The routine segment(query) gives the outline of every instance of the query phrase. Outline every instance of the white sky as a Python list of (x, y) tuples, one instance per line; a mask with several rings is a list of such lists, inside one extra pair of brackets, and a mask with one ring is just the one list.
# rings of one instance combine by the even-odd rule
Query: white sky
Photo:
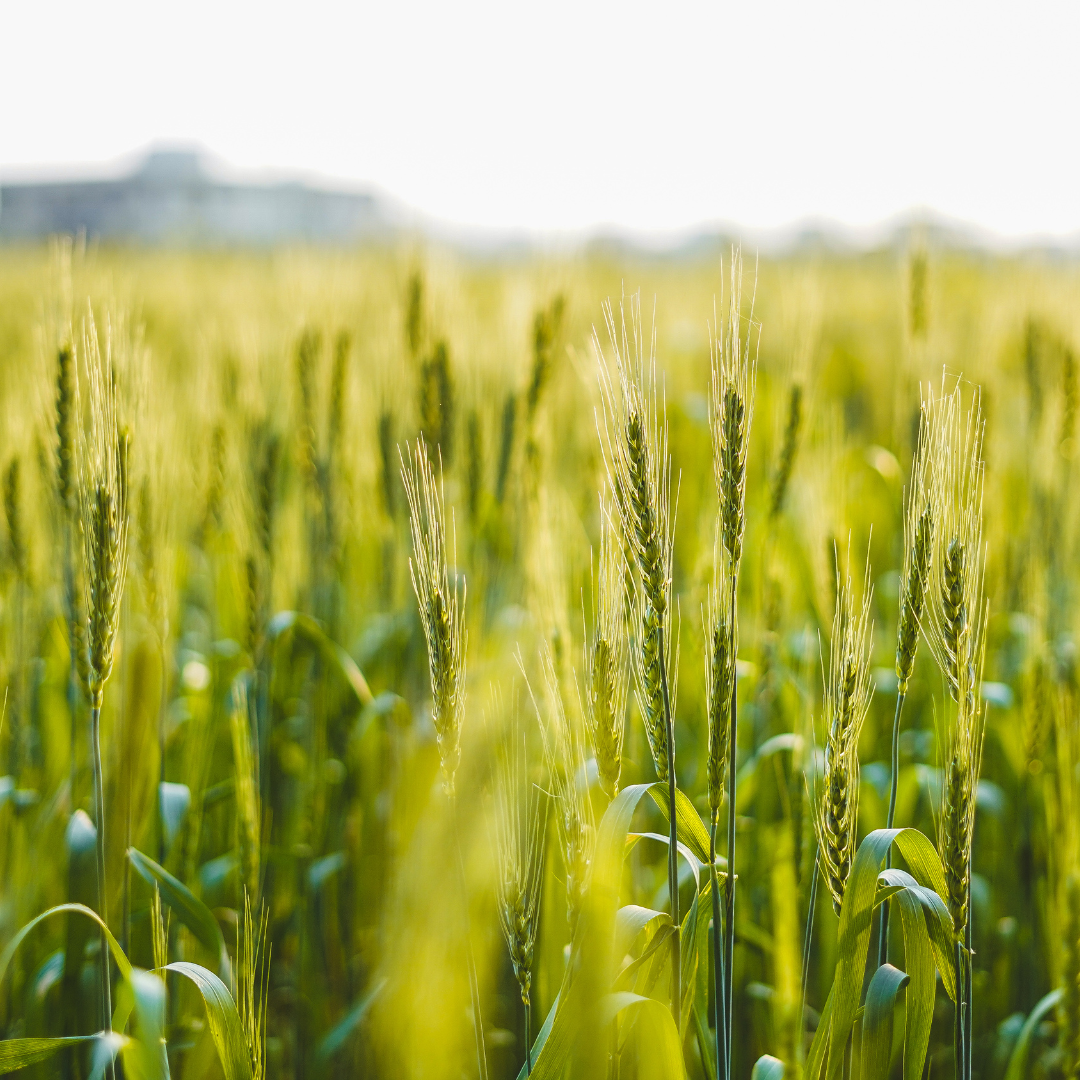
[(0, 175), (23, 175), (59, 165), (105, 163), (159, 140), (196, 141), (237, 167), (279, 169), (377, 186), (427, 215), (469, 225), (568, 231), (603, 224), (667, 230), (721, 220), (766, 229), (814, 216), (865, 226), (914, 207), (927, 207), (1008, 236), (1080, 234), (1080, 3), (816, 2), (608, 4), (552, 0), (531, 4), (502, 0), (253, 3), (159, 0), (5, 0), (0, 9)]

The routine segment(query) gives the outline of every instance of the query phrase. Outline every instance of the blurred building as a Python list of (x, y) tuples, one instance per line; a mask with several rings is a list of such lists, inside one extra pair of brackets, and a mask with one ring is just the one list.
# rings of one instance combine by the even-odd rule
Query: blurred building
[(186, 150), (161, 150), (150, 153), (132, 174), (113, 179), (9, 183), (0, 184), (0, 240), (30, 240), (56, 234), (86, 233), (87, 237), (130, 242), (195, 244), (208, 243), (268, 244), (288, 241), (339, 242), (372, 239), (393, 231), (387, 208), (372, 195), (319, 189), (298, 182), (261, 184), (224, 182), (209, 175), (198, 152)]

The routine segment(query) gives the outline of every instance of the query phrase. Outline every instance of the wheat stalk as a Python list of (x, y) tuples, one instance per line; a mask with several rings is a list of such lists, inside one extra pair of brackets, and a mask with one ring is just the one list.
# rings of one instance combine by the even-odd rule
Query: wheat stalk
[(644, 346), (639, 296), (630, 299), (630, 332), (627, 328), (625, 304), (620, 303), (618, 327), (609, 301), (603, 307), (612, 358), (609, 362), (594, 330), (593, 341), (598, 363), (604, 421), (598, 423), (609, 482), (616, 495), (626, 546), (638, 564), (637, 605), (640, 643), (633, 655), (639, 703), (657, 775), (668, 786), (669, 814), (668, 883), (674, 932), (672, 936), (672, 1013), (677, 1027), (681, 1018), (681, 963), (676, 808), (676, 787), (674, 714), (678, 652), (672, 665), (671, 576), (673, 549), (673, 519), (670, 506), (670, 472), (666, 405), (658, 386), (655, 364), (655, 319), (648, 352)]
[[(749, 438), (753, 420), (757, 366), (757, 345), (754, 339), (753, 298), (747, 319), (749, 331), (744, 334), (742, 302), (743, 263), (740, 249), (733, 250), (729, 266), (728, 302), (723, 322), (714, 318), (716, 332), (710, 335), (710, 383), (709, 416), (712, 441), (713, 474), (719, 503), (718, 541), (726, 556), (728, 632), (727, 661), (734, 673), (738, 636), (737, 594), (746, 520), (745, 502)], [(724, 930), (724, 992), (717, 994), (718, 1010), (722, 1002), (724, 1032), (717, 1030), (717, 1055), (724, 1063), (724, 1077), (729, 1080), (732, 1071), (734, 925), (735, 913), (736, 775), (738, 738), (737, 681), (731, 676), (726, 733), (728, 783), (726, 920)], [(712, 844), (714, 861), (716, 824), (714, 819)], [(722, 1038), (726, 1040), (726, 1048), (721, 1047)]]
[(942, 392), (937, 408), (942, 411), (935, 455), (941, 481), (934, 485), (934, 512), (937, 524), (932, 550), (927, 627), (929, 644), (955, 704), (954, 722), (946, 727), (944, 743), (945, 774), (938, 828), (938, 845), (944, 867), (948, 894), (947, 901), (954, 923), (959, 1004), (956, 1015), (954, 1039), (964, 1076), (970, 1076), (971, 980), (969, 900), (976, 789), (981, 766), (985, 713), (981, 692), (988, 607), (983, 590), (984, 545), (983, 540), (983, 426), (978, 390), (970, 408), (964, 412), (959, 381), (949, 393)]
[[(120, 428), (117, 419), (115, 373), (112, 360), (111, 327), (107, 327), (106, 350), (103, 355), (91, 310), (83, 327), (82, 344), (90, 398), (90, 431), (83, 436), (80, 452), (79, 499), (84, 546), (88, 684), (91, 703), (91, 736), (97, 833), (97, 886), (99, 915), (107, 924), (105, 866), (105, 819), (100, 730), (100, 718), (105, 684), (111, 674), (127, 567), (129, 522), (128, 492), (130, 433)], [(111, 1027), (111, 986), (107, 944), (103, 931), (101, 937), (103, 1012), (106, 1031)]]
[(410, 573), (426, 642), (433, 702), (432, 719), (436, 734), (445, 791), (449, 800), (462, 891), (465, 898), (465, 922), (466, 952), (477, 1060), (481, 1080), (487, 1080), (488, 1068), (476, 968), (469, 936), (467, 890), (457, 817), (455, 779), (461, 756), (460, 743), (465, 701), (465, 657), (467, 637), (464, 625), (465, 584), (451, 583), (446, 550), (446, 525), (440, 460), (440, 480), (437, 484), (428, 448), (421, 435), (406, 458), (399, 453), (402, 478), (409, 508), (413, 553), (410, 563)]
[[(942, 438), (941, 410), (935, 409), (932, 389), (921, 405), (918, 437), (905, 506), (904, 525), (904, 554), (900, 582), (898, 631), (895, 664), (897, 679), (897, 695), (892, 732), (890, 764), (890, 791), (886, 827), (891, 829), (894, 823), (899, 769), (899, 736), (902, 711), (914, 665), (928, 586), (935, 524), (936, 483), (941, 473), (935, 466), (935, 448)], [(883, 905), (879, 929), (878, 966), (887, 962), (890, 905), (887, 899)], [(886, 867), (891, 867), (891, 847), (886, 856)]]

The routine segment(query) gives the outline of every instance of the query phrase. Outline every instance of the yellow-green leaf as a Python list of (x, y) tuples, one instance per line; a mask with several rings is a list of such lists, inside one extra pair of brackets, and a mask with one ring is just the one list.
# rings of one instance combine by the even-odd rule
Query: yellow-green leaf
[(208, 1024), (222, 1067), (226, 1080), (253, 1080), (252, 1065), (243, 1028), (235, 1003), (227, 986), (209, 970), (197, 964), (186, 962), (173, 962), (164, 969), (185, 976), (197, 987), (204, 1001)]
[(866, 994), (862, 1028), (860, 1077), (864, 1080), (887, 1080), (892, 1051), (894, 1010), (898, 994), (909, 983), (909, 975), (887, 963), (880, 966), (872, 978)]

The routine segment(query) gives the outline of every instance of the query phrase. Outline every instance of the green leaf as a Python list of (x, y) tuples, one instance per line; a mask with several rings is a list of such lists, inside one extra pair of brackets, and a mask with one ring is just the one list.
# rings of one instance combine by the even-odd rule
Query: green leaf
[(668, 913), (662, 912), (636, 905), (625, 905), (619, 909), (616, 915), (616, 935), (615, 954), (617, 962), (623, 958), (643, 931), (657, 928), (662, 925), (671, 925), (671, 918)]
[(197, 964), (180, 961), (168, 965), (165, 969), (185, 976), (197, 987), (204, 1001), (208, 1024), (226, 1080), (253, 1080), (252, 1067), (245, 1034), (235, 1003), (227, 986), (209, 970)]
[(169, 1080), (169, 1067), (165, 1042), (166, 988), (160, 975), (134, 968), (131, 977), (118, 985), (112, 1025), (115, 1032), (123, 1033), (133, 1012), (137, 1018), (136, 1038), (126, 1038), (117, 1048), (122, 1056), (126, 1080)]
[(823, 1069), (826, 1064), (832, 1022), (832, 1018), (836, 995), (836, 984), (835, 979), (820, 1016), (818, 1025), (808, 1053), (805, 1074), (807, 1080), (819, 1080)]
[(1004, 1080), (1023, 1080), (1028, 1074), (1027, 1061), (1031, 1042), (1035, 1032), (1045, 1015), (1059, 1003), (1062, 993), (1061, 989), (1057, 989), (1047, 994), (1038, 1002), (1025, 1022), (1011, 1054)]
[(208, 952), (217, 957), (220, 973), (228, 983), (232, 983), (232, 970), (221, 929), (210, 909), (181, 882), (156, 862), (134, 848), (128, 848), (128, 857), (133, 867), (148, 884), (157, 886), (163, 900)]
[(556, 1001), (536, 1041), (531, 1080), (554, 1080), (562, 1074), (573, 1050), (575, 1033), (580, 1027), (580, 1015), (589, 1005), (584, 988), (587, 980), (578, 976), (571, 981), (585, 935), (585, 924), (591, 921), (600, 927), (610, 925), (613, 940), (627, 834), (634, 814), (641, 799), (648, 792), (650, 784), (625, 787), (609, 805), (598, 827), (590, 873), (588, 896), (588, 918), (579, 918), (578, 934), (572, 943), (570, 963), (565, 967), (563, 981)]
[(361, 706), (370, 705), (374, 699), (366, 680), (355, 662), (345, 649), (330, 639), (316, 621), (308, 615), (292, 611), (284, 611), (276, 614), (270, 621), (267, 634), (274, 642), (289, 632), (306, 641), (315, 648), (322, 658), (338, 671), (352, 691)]
[[(951, 1000), (955, 1001), (955, 973), (953, 969), (953, 930), (951, 917), (943, 900), (934, 890), (918, 884), (912, 876), (899, 869), (891, 868), (879, 874), (879, 899), (884, 893), (891, 897), (906, 891), (911, 894), (910, 899), (917, 901), (922, 910), (935, 963), (942, 976), (943, 984)], [(908, 996), (909, 1006), (912, 996), (909, 990)]]
[(718, 1080), (715, 1040), (714, 1035), (705, 1016), (705, 1003), (696, 1000), (693, 1013), (700, 1054), (706, 1068), (707, 1080)]
[(49, 1038), (24, 1038), (0, 1041), (0, 1074), (10, 1073), (39, 1062), (47, 1060), (60, 1050), (68, 1046), (81, 1045), (99, 1038), (100, 1034), (93, 1035)]
[(880, 867), (888, 848), (895, 842), (919, 885), (928, 885), (940, 895), (945, 889), (944, 875), (936, 849), (927, 838), (916, 829), (875, 830), (866, 836), (858, 848), (845, 890), (838, 933), (838, 956), (834, 987), (835, 997), (830, 1027), (827, 1078), (831, 1080), (839, 1074), (843, 1064), (845, 1049), (859, 1006)]
[[(687, 846), (702, 864), (708, 865), (710, 861), (710, 836), (699, 815), (684, 792), (676, 788), (676, 831), (677, 839)], [(650, 786), (649, 793), (670, 827), (669, 798), (668, 787), (666, 783), (657, 783)]]
[(191, 798), (190, 788), (185, 784), (166, 782), (160, 782), (159, 787), (159, 806), (165, 835), (166, 847), (170, 848), (182, 825), (190, 806)]
[(896, 903), (900, 911), (904, 940), (905, 967), (910, 978), (906, 993), (904, 1060), (904, 1080), (920, 1080), (928, 1047), (934, 1008), (936, 986), (934, 957), (922, 904), (914, 889), (905, 888), (896, 895)]
[[(541, 1052), (550, 1034), (559, 1005), (561, 994), (561, 990), (553, 1002), (542, 1026), (533, 1043), (531, 1056), (534, 1063), (534, 1071), (538, 1056)], [(522, 1064), (517, 1080), (526, 1080), (529, 1075), (527, 1062)]]
[(346, 1044), (350, 1036), (357, 1028), (386, 985), (386, 978), (377, 981), (374, 987), (356, 1003), (353, 1007), (319, 1042), (316, 1053), (317, 1059), (324, 1063)]
[[(677, 851), (684, 859), (694, 875), (696, 889), (700, 886), (700, 874), (703, 864), (686, 845), (677, 840)], [(670, 842), (669, 836), (653, 832), (634, 832), (627, 835), (626, 854), (641, 840), (645, 839), (654, 840), (667, 846)]]
[(622, 968), (613, 982), (613, 990), (624, 990), (629, 987), (632, 977), (637, 975), (643, 968), (659, 954), (660, 960), (659, 965), (654, 965), (649, 980), (639, 986), (639, 990), (656, 983), (670, 961), (670, 950), (665, 947), (674, 931), (669, 916), (667, 922), (659, 924), (657, 929), (640, 955)]
[(344, 851), (337, 851), (312, 862), (307, 871), (307, 877), (309, 888), (314, 892), (318, 892), (329, 878), (344, 868), (346, 864), (346, 856)]
[(74, 903), (68, 903), (55, 906), (37, 916), (19, 930), (8, 943), (0, 957), (0, 983), (14, 954), (27, 935), (42, 921), (55, 915), (68, 912), (84, 914), (93, 921), (104, 931), (108, 945), (123, 979), (130, 980), (132, 967), (120, 945), (97, 913), (85, 905)]
[(759, 1057), (752, 1069), (751, 1080), (782, 1080), (785, 1074), (785, 1066), (782, 1061), (770, 1055), (766, 1054)]
[[(636, 1074), (639, 1078), (654, 1077), (658, 1080), (684, 1080), (684, 1073), (681, 1039), (667, 1006), (656, 999), (627, 992), (618, 992), (607, 996), (600, 1002), (600, 1022), (605, 1026), (621, 1018), (620, 1029), (624, 1031), (636, 1030), (637, 1036)], [(620, 1046), (626, 1042), (625, 1037), (620, 1040)]]
[(93, 1050), (89, 1080), (103, 1080), (116, 1058), (133, 1041), (118, 1031), (102, 1032), (94, 1045)]
[(698, 971), (704, 955), (704, 964), (707, 969), (708, 930), (711, 917), (712, 891), (712, 881), (707, 878), (699, 893), (695, 897), (683, 922), (681, 940), (682, 957), (681, 980), (683, 997), (681, 1012), (681, 1032), (685, 1033), (688, 1028), (698, 988)]
[(784, 733), (771, 738), (761, 745), (753, 756), (739, 768), (736, 780), (736, 809), (744, 808), (752, 801), (756, 791), (756, 777), (760, 765), (770, 757), (781, 751), (798, 751), (802, 746), (802, 737), (792, 733)]
[(888, 1080), (889, 1067), (892, 1053), (894, 1010), (899, 992), (909, 983), (909, 975), (887, 963), (880, 966), (872, 978), (867, 990), (862, 1025), (860, 1077), (864, 1080)]

